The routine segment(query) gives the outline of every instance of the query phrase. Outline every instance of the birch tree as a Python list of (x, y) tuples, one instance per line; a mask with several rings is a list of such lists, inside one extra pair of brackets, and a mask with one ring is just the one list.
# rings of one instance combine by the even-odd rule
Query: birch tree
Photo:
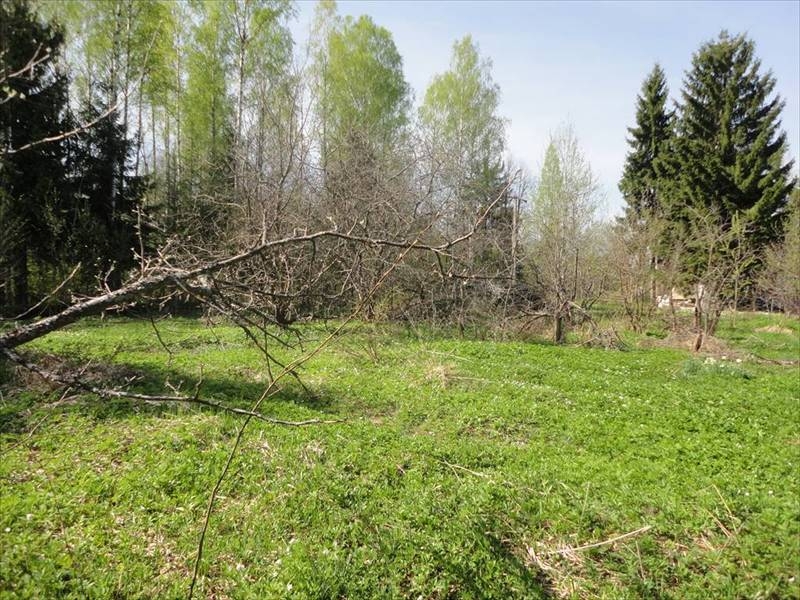
[(580, 149), (573, 130), (567, 126), (553, 135), (548, 146), (537, 189), (532, 199), (532, 209), (528, 219), (527, 238), (532, 275), (541, 295), (546, 312), (552, 317), (554, 324), (553, 340), (557, 343), (564, 342), (567, 325), (573, 317), (573, 311), (582, 309), (581, 305), (596, 298), (598, 284), (592, 274), (595, 217), (598, 205), (598, 184), (590, 166)]

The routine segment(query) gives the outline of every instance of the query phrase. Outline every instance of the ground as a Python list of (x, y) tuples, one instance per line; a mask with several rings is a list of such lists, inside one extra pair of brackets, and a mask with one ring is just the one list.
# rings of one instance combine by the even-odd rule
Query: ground
[[(343, 421), (298, 428), (251, 422), (211, 518), (196, 597), (211, 598), (659, 598), (800, 598), (800, 371), (800, 323), (789, 318), (745, 315), (724, 322), (711, 355), (669, 348), (661, 330), (628, 340), (624, 350), (456, 338), (437, 332), (361, 324), (305, 366), (300, 374), (311, 394), (294, 384), (261, 406), (261, 412), (284, 419), (314, 418)], [(185, 598), (208, 497), (230, 449), (241, 417), (192, 406), (146, 406), (49, 391), (30, 376), (14, 375), (6, 368), (0, 403), (0, 598)], [(86, 377), (120, 383), (138, 376), (138, 390), (153, 391), (165, 380), (190, 392), (201, 377), (203, 395), (247, 407), (263, 390), (265, 374), (258, 352), (236, 327), (178, 318), (159, 321), (163, 347), (147, 320), (86, 321), (25, 347), (52, 366), (65, 359), (81, 365), (91, 358)], [(324, 337), (325, 324), (305, 325), (312, 338)]]

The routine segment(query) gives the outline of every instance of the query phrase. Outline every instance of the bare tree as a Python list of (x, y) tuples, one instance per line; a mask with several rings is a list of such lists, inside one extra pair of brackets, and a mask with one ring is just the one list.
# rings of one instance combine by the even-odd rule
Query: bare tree
[(602, 288), (595, 276), (592, 257), (596, 256), (595, 217), (598, 201), (598, 185), (590, 167), (579, 148), (577, 139), (572, 129), (567, 126), (552, 137), (546, 153), (544, 164), (527, 225), (527, 250), (533, 278), (540, 291), (545, 311), (554, 321), (554, 342), (564, 342), (566, 331), (565, 327), (573, 318), (573, 308), (585, 308), (598, 298)]
[(755, 251), (750, 243), (748, 223), (744, 214), (739, 214), (730, 222), (725, 221), (717, 210), (696, 207), (691, 209), (689, 227), (686, 244), (690, 244), (698, 261), (687, 281), (695, 290), (694, 319), (694, 329), (697, 336), (693, 347), (696, 351), (701, 349), (706, 338), (714, 334), (723, 311), (728, 306), (736, 306), (741, 288), (743, 276), (754, 262)]
[(659, 269), (664, 267), (664, 259), (658, 256), (656, 248), (662, 238), (664, 222), (652, 213), (643, 217), (627, 216), (615, 225), (611, 234), (609, 253), (607, 257), (608, 265), (614, 273), (616, 284), (627, 320), (634, 331), (641, 332), (644, 327), (654, 314), (657, 307), (657, 289)]
[(771, 310), (776, 308), (789, 313), (800, 315), (800, 188), (795, 188), (789, 204), (789, 214), (783, 241), (767, 248), (764, 258), (764, 266), (757, 283), (759, 290), (767, 302)]

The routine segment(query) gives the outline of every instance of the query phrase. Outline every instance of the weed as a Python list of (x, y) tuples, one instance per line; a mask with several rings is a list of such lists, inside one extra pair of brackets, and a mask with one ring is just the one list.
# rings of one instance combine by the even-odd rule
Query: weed
[[(261, 410), (281, 419), (342, 418), (345, 423), (298, 429), (253, 422), (222, 490), (210, 527), (199, 592), (203, 597), (284, 598), (735, 597), (797, 597), (800, 577), (799, 380), (796, 367), (748, 360), (749, 344), (763, 345), (758, 354), (786, 356), (788, 340), (771, 336), (798, 336), (795, 322), (780, 324), (794, 333), (755, 331), (772, 323), (761, 317), (721, 329), (721, 337), (739, 352), (726, 358), (661, 347), (620, 351), (530, 343), (479, 341), (387, 327), (354, 326), (350, 336), (324, 352), (300, 373), (312, 395), (294, 385), (266, 401)], [(188, 406), (146, 406), (79, 396), (60, 401), (45, 389), (7, 389), (0, 410), (0, 597), (137, 598), (181, 597), (185, 595), (208, 491), (220, 472), (238, 423), (237, 417)], [(31, 351), (74, 362), (93, 360), (92, 377), (115, 376), (148, 392), (167, 381), (186, 390), (202, 379), (202, 394), (243, 406), (261, 393), (265, 368), (258, 353), (237, 328), (178, 318), (159, 322), (162, 347), (149, 323), (121, 320), (82, 323), (32, 344)], [(309, 332), (322, 334), (321, 324), (309, 324)]]

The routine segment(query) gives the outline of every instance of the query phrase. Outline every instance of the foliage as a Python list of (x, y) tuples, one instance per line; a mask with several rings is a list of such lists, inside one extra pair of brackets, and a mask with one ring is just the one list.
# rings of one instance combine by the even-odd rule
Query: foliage
[(603, 282), (597, 278), (592, 259), (598, 254), (596, 229), (594, 228), (597, 203), (597, 183), (590, 166), (580, 150), (576, 136), (571, 128), (565, 128), (551, 138), (528, 219), (528, 252), (534, 279), (539, 287), (547, 310), (555, 321), (554, 340), (561, 343), (565, 337), (564, 320), (570, 317), (572, 308), (579, 304), (589, 305), (598, 298)]
[[(141, 198), (147, 186), (145, 179), (128, 174), (127, 169), (134, 151), (134, 144), (125, 138), (125, 130), (115, 117), (111, 116), (101, 120), (84, 135), (66, 141), (70, 169), (65, 187), (70, 197), (69, 220), (65, 228), (67, 237), (62, 257), (68, 264), (83, 264), (83, 289), (94, 289), (98, 278), (105, 277), (105, 284), (113, 288), (120, 286), (126, 272), (134, 263), (133, 247), (141, 251), (140, 244), (145, 242), (136, 235), (145, 233), (137, 225), (137, 214), (141, 207)], [(96, 120), (100, 111), (89, 104), (78, 116), (82, 122)]]
[[(508, 184), (499, 88), (471, 36), (454, 43), (450, 69), (432, 80), (415, 123), (400, 55), (390, 32), (365, 16), (340, 18), (332, 1), (319, 4), (307, 66), (296, 58), (288, 25), (294, 6), (285, 0), (42, 2), (0, 1), (0, 270), (3, 313), (29, 308), (81, 260), (85, 270), (59, 290), (64, 299), (106, 285), (131, 284), (81, 305), (95, 310), (149, 305), (148, 319), (74, 322), (82, 309), (10, 328), (2, 353), (35, 338), (22, 352), (42, 366), (146, 393), (168, 386), (245, 408), (263, 394), (275, 366), (291, 365), (309, 340), (329, 339), (331, 324), (313, 317), (341, 316), (355, 307), (372, 323), (348, 324), (344, 336), (289, 374), (298, 376), (258, 406), (261, 412), (287, 419), (323, 418), (338, 422), (295, 429), (252, 421), (214, 503), (200, 585), (205, 597), (428, 597), (786, 597), (798, 595), (797, 320), (759, 315), (726, 319), (725, 302), (740, 300), (761, 260), (766, 264), (764, 289), (788, 309), (787, 269), (797, 254), (797, 204), (785, 206), (791, 181), (773, 76), (761, 74), (751, 41), (725, 35), (699, 49), (687, 77), (673, 137), (664, 73), (656, 66), (641, 91), (622, 188), (631, 209), (609, 245), (608, 225), (596, 223), (597, 183), (571, 129), (553, 135), (525, 225), (526, 271), (518, 270), (519, 189)], [(0, 597), (172, 597), (184, 595), (209, 492), (232, 449), (238, 417), (192, 403), (101, 401), (74, 385), (59, 396), (1, 362), (0, 381)], [(634, 333), (624, 332), (626, 351), (464, 339), (502, 317), (552, 317), (556, 343), (577, 338), (582, 318), (594, 328), (589, 344), (614, 346), (588, 313), (615, 269)], [(696, 354), (667, 348), (665, 324), (649, 322), (654, 284), (680, 281), (705, 284), (695, 317), (726, 354)], [(203, 322), (160, 317), (187, 297), (209, 308)], [(413, 320), (421, 316), (452, 329), (459, 339)], [(223, 312), (238, 326), (211, 321)], [(497, 209), (477, 220), (498, 196)]]
[(504, 121), (498, 115), (500, 96), (499, 86), (493, 81), (491, 74), (491, 61), (480, 56), (478, 48), (469, 35), (453, 44), (450, 68), (447, 72), (435, 76), (427, 89), (419, 113), (432, 152), (431, 176), (439, 172), (437, 180), (433, 185), (443, 197), (443, 204), (455, 204), (449, 211), (459, 215), (463, 211), (471, 216), (497, 189), (497, 182), (503, 171), (502, 156), (505, 146)]
[[(23, 152), (14, 151), (64, 128), (68, 109), (67, 77), (56, 65), (63, 48), (63, 35), (60, 29), (39, 19), (25, 1), (0, 2), (0, 85), (0, 201), (0, 228), (3, 238), (0, 257), (0, 313), (24, 311), (29, 305), (31, 288), (37, 283), (31, 280), (30, 261), (42, 266), (56, 264), (63, 239), (60, 235), (61, 215), (66, 203), (62, 190), (65, 183), (64, 148), (59, 144), (42, 145)], [(37, 67), (26, 70), (26, 66), (34, 59), (38, 61)]]
[[(718, 39), (705, 44), (693, 55), (692, 68), (686, 73), (674, 147), (667, 161), (666, 174), (670, 183), (668, 213), (676, 228), (671, 233), (672, 238), (684, 235), (689, 242), (692, 238), (685, 228), (690, 224), (692, 209), (708, 209), (718, 212), (723, 227), (729, 227), (737, 213), (749, 224), (751, 238), (758, 248), (781, 237), (782, 219), (776, 217), (784, 207), (793, 184), (790, 174), (792, 162), (785, 159), (787, 148), (786, 134), (779, 130), (783, 101), (773, 94), (775, 80), (770, 72), (763, 73), (752, 42), (742, 35), (732, 37), (723, 31)], [(702, 251), (686, 243), (685, 270), (695, 274), (702, 264)]]
[[(30, 2), (39, 24), (58, 38), (54, 53), (35, 72), (52, 83), (48, 120), (22, 136), (33, 142), (76, 128), (63, 140), (29, 149), (40, 154), (35, 185), (3, 185), (0, 215), (6, 236), (0, 243), (4, 273), (3, 313), (25, 309), (60, 282), (80, 259), (85, 270), (61, 291), (63, 299), (94, 286), (99, 271), (114, 268), (108, 284), (118, 286), (138, 253), (183, 264), (229, 255), (267, 239), (332, 227), (373, 239), (412, 239), (420, 230), (431, 245), (458, 238), (499, 198), (468, 242), (430, 262), (415, 253), (384, 282), (385, 290), (366, 306), (367, 315), (452, 321), (462, 328), (531, 312), (544, 295), (544, 262), (561, 266), (565, 299), (579, 307), (592, 304), (614, 270), (619, 281), (634, 274), (608, 268), (609, 228), (588, 227), (559, 261), (543, 253), (534, 268), (523, 269), (520, 223), (526, 220), (531, 231), (548, 228), (542, 206), (521, 219), (528, 177), (507, 163), (504, 119), (499, 115), (501, 91), (492, 74), (492, 63), (469, 34), (454, 42), (449, 68), (432, 78), (415, 119), (411, 118), (412, 95), (392, 33), (366, 17), (340, 17), (333, 1), (318, 3), (306, 56), (296, 50), (289, 23), (296, 11), (291, 0), (115, 0), (103, 1)], [(710, 272), (704, 237), (712, 220), (723, 245), (716, 252), (722, 284), (701, 282), (718, 293), (717, 306), (756, 300), (755, 282), (765, 261), (776, 264), (792, 179), (779, 119), (784, 103), (774, 95), (775, 77), (761, 69), (751, 40), (724, 34), (699, 48), (686, 75), (681, 105), (670, 110), (665, 72), (657, 64), (643, 82), (620, 188), (628, 204), (627, 239), (660, 231), (660, 239), (637, 245), (642, 261), (627, 294), (643, 315), (647, 310), (641, 279), (649, 276), (651, 298), (675, 285), (688, 292)], [(284, 290), (286, 307), (260, 306), (264, 311), (299, 316), (342, 314), (366, 296), (390, 258), (389, 250), (361, 249), (341, 255), (321, 272), (315, 248), (236, 275), (260, 290), (269, 281)], [(26, 105), (6, 84), (0, 97), (5, 117), (24, 113)], [(29, 38), (19, 49), (15, 65), (34, 49)], [(22, 25), (6, 39), (33, 33)], [(23, 202), (18, 192), (24, 188), (37, 199)], [(324, 292), (312, 294), (307, 283), (314, 280)], [(772, 268), (759, 281), (777, 280)], [(667, 227), (635, 220), (656, 219)], [(136, 239), (133, 224), (146, 235)], [(25, 160), (4, 154), (2, 161)], [(3, 7), (23, 6), (10, 0)]]
[(628, 129), (630, 136), (628, 143), (630, 147), (619, 186), (627, 205), (626, 212), (630, 220), (657, 214), (661, 212), (663, 199), (661, 189), (663, 185), (659, 171), (659, 162), (670, 146), (673, 135), (674, 112), (667, 109), (668, 91), (665, 72), (657, 63), (643, 83), (641, 92), (637, 99), (636, 118), (636, 126)]
[(409, 88), (402, 73), (402, 59), (388, 30), (375, 24), (369, 16), (362, 16), (357, 19), (347, 17), (328, 34), (324, 71), (324, 84), (321, 110), (326, 126), (326, 136), (335, 144), (346, 144), (349, 139), (360, 139), (372, 150), (388, 150), (391, 144), (396, 142), (403, 127), (408, 122)]
[[(522, 197), (517, 174), (504, 163), (505, 137), (505, 120), (499, 116), (500, 90), (492, 78), (492, 60), (481, 55), (477, 44), (469, 34), (453, 44), (449, 70), (434, 76), (425, 93), (419, 112), (419, 144), (423, 153), (421, 179), (431, 194), (428, 200), (429, 211), (441, 214), (439, 228), (445, 235), (453, 237), (468, 228), (476, 216), (496, 199), (500, 201), (482, 229), (469, 244), (453, 257), (453, 262), (468, 264), (489, 279), (504, 277), (514, 283), (516, 278), (519, 219), (519, 207)], [(449, 304), (460, 325), (476, 316), (485, 315), (506, 291), (507, 287), (496, 283), (454, 281), (442, 286), (436, 293), (442, 304)]]
[[(106, 68), (107, 81), (95, 80), (85, 93), (79, 110), (70, 109), (66, 73), (60, 69), (63, 35), (58, 27), (44, 24), (40, 17), (24, 9), (25, 3), (8, 3), (16, 15), (2, 19), (14, 48), (13, 52), (2, 54), (10, 60), (3, 70), (13, 72), (33, 60), (36, 64), (9, 82), (14, 95), (1, 104), (7, 137), (2, 155), (4, 196), (9, 204), (3, 209), (4, 226), (12, 235), (4, 245), (3, 259), (10, 263), (8, 294), (19, 295), (15, 300), (6, 299), (5, 306), (21, 312), (35, 300), (46, 294), (77, 265), (81, 264), (80, 274), (73, 278), (72, 291), (85, 293), (96, 288), (99, 278), (107, 285), (118, 288), (133, 259), (135, 215), (145, 186), (144, 180), (129, 173), (136, 144), (127, 139), (124, 111), (108, 114), (110, 106), (116, 105), (114, 87), (121, 85)], [(109, 50), (99, 39), (112, 19), (99, 8), (87, 20), (100, 19), (95, 36), (86, 39), (87, 48), (94, 48), (93, 39), (101, 52)], [(88, 122), (95, 123), (80, 136), (57, 136), (46, 143), (40, 142), (61, 132), (75, 129)], [(92, 55), (96, 65), (102, 62), (99, 55)], [(65, 10), (75, 7), (66, 3)]]
[(223, 187), (230, 173), (230, 149), (233, 133), (233, 106), (227, 94), (227, 75), (230, 58), (229, 33), (222, 3), (205, 1), (196, 3), (193, 14), (197, 19), (186, 55), (186, 88), (181, 98), (181, 112), (183, 116), (183, 158), (190, 174), (188, 181), (191, 190), (215, 191)]
[[(261, 408), (281, 418), (344, 418), (344, 423), (297, 429), (252, 423), (212, 521), (199, 595), (249, 597), (550, 597), (575, 593), (611, 597), (792, 597), (797, 595), (798, 513), (797, 368), (692, 356), (666, 348), (617, 352), (542, 344), (465, 341), (432, 332), (422, 340), (395, 329), (361, 325), (303, 370), (313, 397), (291, 385)], [(140, 406), (76, 396), (60, 403), (45, 390), (5, 390), (0, 418), (0, 597), (184, 597), (208, 490), (223, 465), (235, 425), (234, 417), (183, 406)], [(36, 351), (78, 360), (92, 357), (96, 376), (121, 381), (137, 373), (143, 391), (163, 377), (190, 390), (201, 377), (203, 393), (247, 404), (262, 391), (260, 355), (238, 328), (169, 318), (157, 323), (169, 355), (145, 320), (89, 321), (36, 343)], [(744, 352), (757, 334), (760, 343), (782, 336), (754, 332), (778, 320), (762, 315), (721, 331), (738, 335)], [(649, 526), (653, 528), (632, 538), (584, 550), (570, 550)], [(784, 320), (794, 351), (797, 359), (798, 323)]]
[(776, 82), (771, 72), (763, 73), (752, 42), (743, 35), (731, 36), (723, 30), (718, 39), (706, 43), (693, 55), (692, 68), (686, 72), (681, 101), (676, 112), (668, 112), (665, 75), (658, 64), (647, 78), (638, 99), (636, 127), (631, 129), (631, 146), (620, 187), (628, 204), (629, 225), (634, 228), (648, 226), (631, 219), (666, 219), (659, 229), (659, 238), (650, 241), (652, 267), (668, 275), (669, 287), (677, 285), (697, 297), (697, 326), (711, 333), (724, 306), (740, 307), (746, 299), (755, 304), (755, 284), (769, 245), (771, 255), (781, 237), (789, 192), (795, 184), (791, 175), (792, 161), (785, 159), (788, 147), (785, 133), (780, 130), (780, 114), (785, 103), (773, 93)]

